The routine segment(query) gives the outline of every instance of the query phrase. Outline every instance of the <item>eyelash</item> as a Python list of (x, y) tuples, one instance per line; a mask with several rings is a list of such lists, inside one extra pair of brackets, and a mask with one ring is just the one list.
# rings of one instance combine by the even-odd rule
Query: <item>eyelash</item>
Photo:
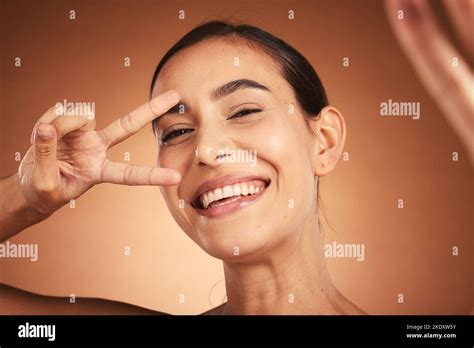
[(227, 119), (230, 119), (239, 118), (253, 113), (258, 113), (262, 111), (262, 109), (258, 109), (254, 108), (255, 109), (243, 109), (238, 112)]
[[(163, 136), (162, 136), (161, 140), (161, 144), (167, 145), (165, 144), (170, 140), (187, 133), (193, 130), (194, 129), (188, 128), (180, 128), (182, 129), (177, 129), (170, 132)], [(228, 120), (231, 119), (240, 118), (246, 116), (250, 114), (262, 112), (264, 110), (260, 109), (243, 109), (228, 118)]]
[(172, 139), (176, 138), (176, 137), (187, 133), (193, 129), (189, 128), (180, 128), (182, 129), (177, 129), (170, 132), (163, 136), (162, 137), (160, 143), (162, 145), (166, 145), (167, 142)]

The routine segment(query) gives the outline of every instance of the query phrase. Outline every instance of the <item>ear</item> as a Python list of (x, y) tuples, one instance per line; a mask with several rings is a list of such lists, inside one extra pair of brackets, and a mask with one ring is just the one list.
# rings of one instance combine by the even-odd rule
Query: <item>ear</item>
[(346, 125), (343, 116), (335, 107), (327, 106), (320, 111), (318, 119), (310, 120), (310, 126), (314, 133), (312, 165), (315, 175), (322, 176), (329, 174), (335, 167), (342, 153), (346, 137)]

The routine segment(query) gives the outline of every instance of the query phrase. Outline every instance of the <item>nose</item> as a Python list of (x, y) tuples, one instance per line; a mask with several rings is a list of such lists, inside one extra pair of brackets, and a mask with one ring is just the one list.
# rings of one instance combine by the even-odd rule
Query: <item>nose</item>
[(195, 159), (198, 165), (203, 166), (216, 167), (221, 163), (221, 159), (228, 156), (228, 149), (231, 148), (231, 141), (230, 136), (226, 134), (224, 130), (214, 126), (206, 126), (205, 128), (201, 128), (199, 131), (195, 153)]

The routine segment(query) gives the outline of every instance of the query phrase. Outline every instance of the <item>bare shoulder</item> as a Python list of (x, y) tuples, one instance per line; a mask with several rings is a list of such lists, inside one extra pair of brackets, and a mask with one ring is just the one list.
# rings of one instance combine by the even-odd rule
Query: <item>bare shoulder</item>
[(158, 312), (122, 302), (93, 298), (76, 298), (76, 303), (70, 303), (69, 298), (46, 296), (36, 294), (9, 286), (0, 284), (0, 315), (85, 315), (89, 314), (96, 315), (166, 315), (166, 313)]
[(211, 309), (201, 314), (202, 315), (222, 315), (224, 310), (225, 306), (226, 303), (223, 304), (217, 307)]
[(337, 308), (337, 312), (332, 314), (353, 315), (368, 315), (368, 314), (352, 302), (345, 297), (345, 296), (341, 295), (342, 299), (338, 304)]
[(351, 303), (351, 304), (344, 308), (343, 310), (343, 314), (348, 315), (368, 315), (368, 313), (364, 311), (360, 308), (356, 306), (357, 305)]

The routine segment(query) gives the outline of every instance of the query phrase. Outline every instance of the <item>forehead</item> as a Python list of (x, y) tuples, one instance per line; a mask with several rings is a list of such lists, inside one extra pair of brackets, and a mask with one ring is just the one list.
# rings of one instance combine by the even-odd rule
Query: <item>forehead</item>
[(207, 93), (214, 88), (233, 80), (244, 78), (255, 80), (269, 87), (274, 91), (285, 89), (289, 87), (282, 76), (277, 62), (257, 46), (245, 44), (241, 40), (231, 41), (219, 39), (209, 39), (182, 50), (170, 59), (161, 70), (153, 91), (154, 96), (170, 89), (175, 89), (182, 93), (189, 91), (196, 93)]

